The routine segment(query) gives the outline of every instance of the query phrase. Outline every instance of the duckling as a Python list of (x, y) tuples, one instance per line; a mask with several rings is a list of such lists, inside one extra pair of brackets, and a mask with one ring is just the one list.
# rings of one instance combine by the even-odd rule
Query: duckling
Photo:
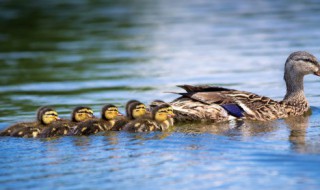
[(99, 119), (91, 119), (80, 123), (76, 125), (72, 133), (72, 135), (86, 135), (95, 134), (102, 131), (107, 131), (111, 129), (114, 125), (115, 123), (115, 118), (120, 115), (118, 109), (115, 105), (111, 104), (106, 104), (102, 109), (101, 114), (101, 118)]
[(45, 107), (40, 107), (37, 111), (37, 121), (33, 122), (24, 122), (15, 124), (9, 127), (0, 134), (3, 136), (26, 137), (33, 137), (33, 138), (37, 137), (42, 130), (49, 125), (59, 120), (58, 114), (54, 109), (50, 107), (44, 106)]
[(170, 121), (167, 119), (171, 117), (174, 115), (169, 114), (168, 108), (171, 107), (169, 104), (162, 104), (162, 105), (155, 107), (152, 111), (152, 118), (141, 117), (128, 123), (123, 129), (127, 131), (134, 132), (138, 132), (157, 131), (162, 131), (167, 129), (171, 126)]
[(43, 138), (52, 137), (63, 136), (69, 134), (73, 128), (74, 127), (80, 122), (81, 122), (94, 118), (93, 112), (91, 108), (89, 107), (82, 106), (78, 106), (73, 109), (71, 116), (71, 120), (69, 120), (65, 119), (54, 123), (49, 126), (42, 131), (39, 135), (39, 137)]
[[(152, 110), (161, 105), (166, 104), (167, 104), (167, 103), (161, 100), (154, 100), (150, 103), (149, 108), (150, 106), (150, 110), (152, 113)], [(171, 117), (168, 118), (168, 120), (170, 124), (170, 126), (174, 126), (174, 116), (175, 116), (173, 108), (169, 105), (168, 106), (168, 115), (169, 113)]]
[(122, 130), (122, 126), (123, 127), (132, 120), (142, 117), (147, 113), (146, 106), (142, 103), (136, 100), (131, 100), (127, 102), (125, 110), (126, 112), (126, 116), (118, 116), (116, 119), (115, 125), (113, 126), (112, 130), (117, 131), (118, 131)]

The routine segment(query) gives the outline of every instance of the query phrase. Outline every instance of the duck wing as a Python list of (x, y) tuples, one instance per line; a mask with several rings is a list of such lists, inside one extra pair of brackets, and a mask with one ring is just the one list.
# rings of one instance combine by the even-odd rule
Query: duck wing
[(72, 127), (76, 125), (76, 123), (68, 120), (60, 120), (62, 121), (58, 121), (54, 122), (48, 126), (44, 128), (41, 132), (38, 137), (43, 138), (56, 137), (60, 136), (64, 136), (68, 134), (72, 129)]
[(234, 90), (232, 89), (228, 89), (221, 87), (212, 86), (204, 85), (196, 86), (186, 85), (182, 85), (178, 87), (184, 86), (182, 88), (186, 90), (188, 92), (184, 93), (175, 93), (181, 95), (182, 97), (186, 97), (196, 101), (198, 101), (209, 105), (214, 103), (217, 104), (221, 105), (226, 104), (245, 104), (251, 107), (252, 108), (258, 108), (262, 106), (270, 104), (271, 105), (278, 104), (279, 102), (273, 100), (267, 97), (258, 95), (250, 92)]
[(191, 85), (177, 85), (177, 87), (179, 87), (187, 91), (188, 92), (208, 92), (225, 91), (231, 91), (234, 89), (229, 89), (221, 87), (216, 86), (202, 85), (195, 85), (197, 86)]
[(250, 119), (259, 120), (268, 120), (286, 116), (283, 106), (280, 102), (273, 100), (267, 97), (248, 92), (222, 88), (219, 87), (201, 86), (198, 89), (198, 86), (183, 85), (183, 87), (188, 92), (184, 93), (175, 93), (182, 96), (174, 101), (178, 101), (187, 98), (195, 102), (206, 105), (218, 105), (222, 107), (231, 115), (238, 117), (245, 117)]
[(111, 129), (113, 131), (118, 131), (122, 130), (122, 129), (126, 124), (130, 122), (130, 119), (128, 117), (124, 116), (117, 116), (115, 122), (115, 123)]
[(219, 104), (225, 103), (229, 103), (233, 102), (232, 98), (220, 92), (216, 92), (212, 91), (214, 92), (195, 92), (179, 93), (175, 93), (181, 95), (182, 97), (186, 97), (196, 101), (202, 102), (201, 103), (209, 105), (214, 103)]

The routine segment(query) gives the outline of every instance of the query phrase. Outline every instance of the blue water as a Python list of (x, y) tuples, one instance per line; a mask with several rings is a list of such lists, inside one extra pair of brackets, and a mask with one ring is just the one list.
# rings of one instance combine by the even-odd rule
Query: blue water
[[(284, 62), (291, 52), (305, 50), (320, 58), (319, 46), (320, 42), (320, 3), (316, 0), (293, 1), (285, 0), (255, 1), (208, 0), (192, 1), (147, 0), (125, 1), (46, 0), (37, 2), (32, 1), (2, 0), (0, 7), (0, 130), (16, 122), (34, 120), (36, 108), (43, 105), (55, 106), (61, 117), (69, 118), (71, 109), (78, 105), (86, 105), (92, 107), (97, 117), (103, 104), (115, 103), (123, 113), (125, 103), (130, 99), (139, 99), (146, 104), (155, 99), (172, 100), (178, 96), (164, 92), (179, 91), (177, 84), (209, 84), (249, 91), (281, 100), (285, 92), (283, 77)], [(312, 115), (269, 122), (236, 122), (217, 124), (189, 124), (178, 126), (171, 132), (144, 133), (108, 132), (103, 135), (84, 137), (66, 137), (54, 139), (33, 139), (6, 137), (0, 138), (0, 189), (242, 189), (320, 189), (320, 105), (319, 78), (308, 75), (305, 79), (305, 92), (312, 109)]]

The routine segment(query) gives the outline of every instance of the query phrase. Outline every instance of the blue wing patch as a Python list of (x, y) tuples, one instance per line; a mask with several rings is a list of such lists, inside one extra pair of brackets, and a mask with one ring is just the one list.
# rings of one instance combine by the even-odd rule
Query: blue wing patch
[(243, 113), (244, 111), (239, 105), (235, 104), (225, 104), (220, 106), (223, 107), (230, 115), (240, 118), (238, 117), (242, 117), (244, 116)]

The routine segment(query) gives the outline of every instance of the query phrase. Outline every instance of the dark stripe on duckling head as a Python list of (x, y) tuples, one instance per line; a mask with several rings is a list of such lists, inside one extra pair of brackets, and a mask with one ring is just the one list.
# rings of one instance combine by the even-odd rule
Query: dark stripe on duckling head
[(105, 120), (108, 120), (105, 115), (105, 112), (110, 108), (117, 108), (115, 105), (111, 104), (107, 104), (104, 106), (103, 107), (101, 111), (101, 118)]
[(142, 103), (140, 101), (136, 100), (129, 100), (126, 104), (125, 111), (127, 116), (129, 117), (130, 113), (130, 108), (131, 104), (136, 103)]
[[(79, 110), (91, 110), (91, 111), (93, 110), (89, 107), (83, 106), (78, 106), (74, 108), (72, 112), (71, 119), (73, 122), (77, 122), (77, 121), (75, 117), (76, 113), (80, 113)], [(87, 114), (92, 114), (88, 112), (83, 112)], [(92, 113), (93, 114), (93, 111)]]
[(228, 113), (229, 114), (235, 117), (239, 118), (244, 116), (243, 113), (244, 111), (239, 105), (235, 104), (225, 104), (220, 106), (223, 107)]
[(54, 111), (56, 110), (51, 107), (47, 106), (41, 106), (43, 107), (39, 107), (37, 110), (37, 115), (36, 113), (37, 120), (43, 124), (44, 124), (42, 120), (42, 117), (45, 112), (50, 111)]

